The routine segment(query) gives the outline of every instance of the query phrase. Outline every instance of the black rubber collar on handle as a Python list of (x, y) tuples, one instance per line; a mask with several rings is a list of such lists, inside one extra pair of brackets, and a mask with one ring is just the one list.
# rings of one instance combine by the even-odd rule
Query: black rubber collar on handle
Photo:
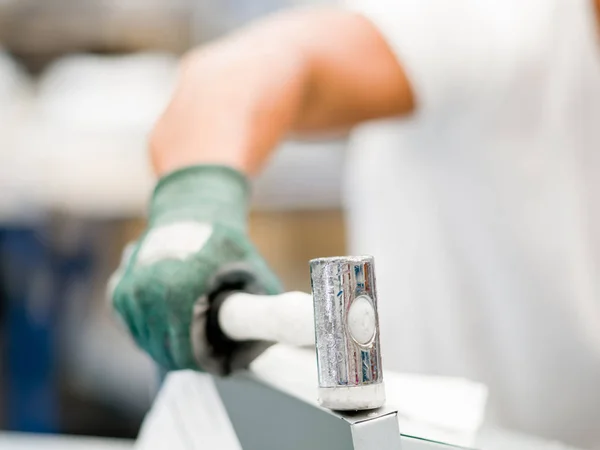
[(229, 296), (235, 293), (242, 292), (260, 295), (266, 293), (257, 281), (257, 277), (247, 265), (241, 264), (236, 264), (226, 267), (217, 273), (211, 282), (208, 294), (198, 299), (194, 307), (194, 314), (191, 332), (192, 345), (197, 363), (204, 370), (210, 373), (223, 376), (237, 370), (246, 369), (252, 361), (274, 343), (263, 341), (235, 341), (226, 336), (219, 324), (219, 316), (220, 308)]

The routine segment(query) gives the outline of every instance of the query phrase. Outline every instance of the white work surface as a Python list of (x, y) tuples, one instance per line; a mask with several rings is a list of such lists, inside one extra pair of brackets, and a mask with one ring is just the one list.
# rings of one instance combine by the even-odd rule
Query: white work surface
[(133, 448), (134, 442), (129, 440), (107, 439), (73, 436), (59, 436), (39, 435), (16, 433), (0, 433), (0, 449), (5, 450), (91, 450), (124, 450)]
[(566, 446), (560, 443), (543, 441), (544, 440), (492, 428), (488, 429), (483, 428), (478, 434), (476, 441), (475, 448), (483, 450), (576, 450), (575, 448)]
[[(236, 400), (226, 393), (231, 385), (220, 393), (216, 383), (208, 375), (190, 371), (171, 372), (165, 379), (156, 400), (141, 429), (137, 450), (160, 450), (167, 445), (173, 450), (203, 447), (222, 450), (242, 450), (241, 443), (235, 437), (234, 426), (239, 428), (240, 436), (247, 435), (246, 424), (250, 424), (260, 434), (281, 444), (283, 438), (272, 425), (275, 421), (267, 419), (270, 414), (282, 415), (306, 427), (310, 420), (310, 414), (298, 414), (299, 410), (314, 407), (314, 414), (319, 414), (316, 402), (316, 388), (310, 380), (316, 379), (311, 350), (290, 348), (280, 344), (272, 347), (250, 365), (250, 374), (237, 379), (238, 386), (245, 386), (245, 390), (234, 390)], [(503, 431), (487, 424), (480, 428), (485, 397), (482, 386), (464, 380), (396, 374), (388, 371), (386, 375), (387, 410), (398, 411), (399, 431), (406, 436), (415, 436), (419, 441), (428, 440), (452, 444), (462, 448), (474, 448), (484, 450), (575, 450), (559, 444)], [(288, 400), (279, 401), (264, 390), (266, 386), (286, 395)], [(267, 420), (245, 419), (251, 410)], [(246, 412), (230, 420), (241, 407)], [(414, 447), (415, 440), (407, 441), (407, 450)], [(324, 439), (335, 439), (333, 435), (320, 435)], [(241, 406), (249, 404), (255, 407), (246, 410)], [(338, 449), (340, 442), (328, 442)], [(232, 407), (232, 417), (225, 411)], [(259, 384), (263, 388), (254, 390)]]
[[(119, 450), (134, 449), (134, 441), (67, 436), (32, 435), (15, 433), (0, 433), (0, 449), (5, 450)], [(477, 442), (477, 448), (484, 450), (576, 450), (556, 443), (550, 443), (512, 433), (491, 429), (485, 429), (480, 432)], [(217, 450), (228, 450), (226, 449), (213, 449)]]

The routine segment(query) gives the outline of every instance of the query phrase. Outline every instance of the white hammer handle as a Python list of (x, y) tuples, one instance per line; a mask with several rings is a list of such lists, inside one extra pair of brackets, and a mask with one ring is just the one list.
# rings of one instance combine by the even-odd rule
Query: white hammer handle
[(236, 341), (259, 340), (283, 343), (298, 346), (314, 346), (314, 318), (312, 295), (301, 292), (290, 292), (278, 295), (255, 295), (241, 292), (232, 294), (224, 301), (219, 310), (219, 325), (223, 333), (231, 339)]

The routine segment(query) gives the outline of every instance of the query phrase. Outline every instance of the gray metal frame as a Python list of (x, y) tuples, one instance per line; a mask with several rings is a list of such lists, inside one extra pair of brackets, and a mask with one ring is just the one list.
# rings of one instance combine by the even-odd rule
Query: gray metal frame
[(396, 411), (383, 408), (370, 412), (342, 413), (321, 408), (316, 401), (311, 403), (290, 395), (264, 383), (250, 374), (242, 373), (226, 378), (215, 379), (215, 383), (240, 442), (244, 450), (449, 450), (456, 447), (445, 444), (403, 435), (399, 431)]

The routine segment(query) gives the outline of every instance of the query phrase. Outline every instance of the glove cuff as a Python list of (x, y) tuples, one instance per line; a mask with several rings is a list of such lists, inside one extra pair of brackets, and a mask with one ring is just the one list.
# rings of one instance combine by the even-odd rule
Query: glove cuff
[(200, 297), (196, 302), (193, 309), (193, 319), (190, 334), (195, 359), (199, 368), (215, 375), (228, 375), (234, 371), (247, 369), (250, 363), (274, 343), (263, 341), (235, 341), (228, 338), (222, 331), (219, 324), (219, 313), (221, 306), (230, 294), (237, 292), (243, 292), (257, 294), (266, 294), (265, 288), (259, 284), (257, 275), (250, 266), (240, 263), (235, 263), (224, 267), (215, 274), (208, 284), (207, 294)]
[(190, 220), (201, 222), (218, 223), (242, 231), (246, 229), (250, 192), (249, 182), (243, 174), (232, 168), (220, 165), (196, 165), (175, 171), (161, 178), (155, 188), (150, 207), (149, 228), (174, 222)]

